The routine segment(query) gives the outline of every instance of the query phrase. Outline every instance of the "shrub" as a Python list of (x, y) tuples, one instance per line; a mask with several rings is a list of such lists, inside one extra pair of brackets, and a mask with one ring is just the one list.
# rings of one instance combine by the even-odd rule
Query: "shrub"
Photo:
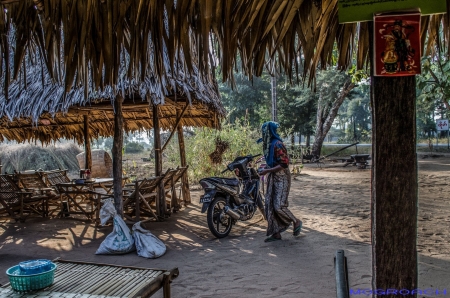
[[(189, 166), (188, 176), (191, 182), (196, 183), (203, 178), (213, 176), (232, 176), (232, 173), (221, 174), (228, 164), (237, 157), (251, 154), (255, 155), (263, 152), (261, 144), (257, 144), (256, 141), (260, 136), (259, 131), (250, 127), (248, 123), (237, 121), (233, 124), (223, 122), (221, 131), (207, 128), (198, 128), (194, 129), (194, 135), (189, 137), (185, 137), (186, 159)], [(229, 148), (222, 154), (222, 162), (219, 164), (213, 164), (210, 159), (209, 155), (216, 150), (215, 142), (218, 137), (223, 141), (229, 143)], [(177, 142), (171, 142), (168, 148), (167, 153), (168, 162), (175, 166), (180, 165), (180, 158)]]
[(139, 153), (144, 151), (144, 147), (140, 144), (135, 142), (129, 142), (125, 147), (125, 153)]

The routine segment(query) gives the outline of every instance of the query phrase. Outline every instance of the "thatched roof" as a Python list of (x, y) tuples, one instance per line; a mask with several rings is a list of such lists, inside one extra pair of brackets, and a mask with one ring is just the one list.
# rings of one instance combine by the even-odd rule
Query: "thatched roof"
[[(139, 52), (139, 66), (134, 65), (136, 57), (125, 49), (119, 52), (115, 66), (111, 68), (111, 63), (106, 63), (102, 47), (98, 48), (99, 62), (87, 59), (87, 47), (80, 53), (73, 54), (82, 56), (83, 63), (67, 64), (67, 52), (72, 55), (71, 48), (64, 43), (81, 32), (77, 30), (67, 34), (71, 24), (62, 23), (64, 30), (54, 30), (41, 37), (39, 27), (46, 22), (42, 18), (47, 15), (47, 10), (38, 10), (44, 2), (34, 1), (4, 1), (6, 9), (0, 12), (5, 17), (6, 23), (0, 23), (0, 29), (9, 34), (7, 38), (1, 39), (4, 56), (2, 67), (2, 77), (3, 91), (0, 95), (0, 140), (5, 138), (18, 141), (37, 139), (45, 143), (61, 137), (73, 138), (79, 142), (83, 140), (82, 129), (83, 115), (89, 112), (91, 132), (94, 137), (112, 135), (113, 110), (111, 105), (119, 92), (125, 99), (124, 106), (125, 128), (127, 132), (153, 128), (151, 104), (160, 104), (161, 127), (166, 130), (174, 127), (176, 120), (176, 112), (189, 103), (187, 111), (180, 123), (185, 126), (204, 126), (218, 128), (225, 112), (220, 100), (216, 81), (210, 73), (203, 74), (194, 60), (187, 61), (182, 51), (177, 51), (176, 58), (166, 42), (160, 47), (161, 51), (157, 51), (154, 43), (144, 43), (137, 46), (146, 46), (148, 51), (138, 51), (134, 49), (133, 54)], [(93, 43), (103, 42), (101, 36), (90, 36), (89, 40)], [(108, 77), (108, 73), (112, 68), (116, 79), (112, 84)], [(54, 7), (58, 1), (45, 1), (46, 7)], [(44, 40), (48, 42), (53, 41), (53, 46), (42, 48)], [(39, 119), (50, 119), (51, 124), (43, 125)], [(60, 6), (56, 10), (63, 16), (67, 12)], [(53, 47), (61, 47), (62, 51), (52, 52)], [(97, 1), (86, 1), (97, 5), (103, 5)], [(77, 9), (82, 9), (90, 10), (88, 5)], [(18, 18), (27, 19), (24, 24)], [(91, 33), (95, 35), (95, 30), (91, 27)], [(131, 68), (141, 69), (139, 73)], [(9, 78), (11, 72), (15, 79)], [(73, 50), (79, 49), (77, 44)], [(165, 26), (168, 31), (167, 20)]]
[[(17, 118), (11, 121), (6, 117), (0, 118), (0, 142), (6, 139), (20, 142), (38, 140), (45, 144), (61, 138), (72, 139), (81, 144), (85, 141), (83, 132), (84, 124), (84, 115), (88, 115), (88, 119), (90, 134), (91, 138), (106, 137), (113, 135), (114, 112), (113, 107), (109, 102), (100, 102), (89, 106), (72, 106), (67, 113), (63, 113), (59, 112), (54, 115), (47, 113), (42, 114), (37, 123), (32, 118)], [(158, 112), (160, 119), (160, 125), (162, 129), (173, 129), (176, 124), (177, 114), (177, 109), (180, 113), (186, 108), (180, 123), (184, 126), (203, 127), (212, 127), (216, 128), (220, 127), (221, 114), (213, 112), (205, 106), (205, 104), (194, 99), (190, 103), (185, 99), (181, 98), (176, 102), (166, 97), (165, 104), (158, 106)], [(153, 128), (152, 114), (152, 109), (146, 101), (126, 99), (123, 104), (124, 130), (127, 132), (133, 132), (147, 130)]]
[(158, 104), (161, 129), (173, 129), (177, 120), (177, 111), (186, 110), (180, 123), (184, 126), (202, 126), (220, 128), (220, 119), (225, 116), (225, 111), (220, 100), (217, 83), (199, 75), (196, 68), (192, 74), (186, 74), (184, 69), (180, 68), (172, 75), (166, 63), (168, 69), (163, 82), (158, 81), (153, 77), (146, 77), (143, 82), (123, 80), (115, 89), (109, 86), (100, 91), (90, 91), (87, 98), (83, 88), (73, 88), (66, 94), (62, 84), (54, 83), (46, 70), (38, 63), (33, 64), (30, 58), (23, 61), (29, 65), (21, 80), (12, 81), (8, 89), (11, 100), (7, 100), (5, 94), (0, 94), (0, 141), (6, 139), (20, 142), (24, 141), (39, 140), (44, 143), (61, 138), (74, 139), (80, 143), (84, 142), (83, 129), (83, 115), (89, 115), (89, 122), (91, 137), (108, 136), (113, 135), (113, 125), (114, 113), (112, 104), (118, 92), (125, 98), (123, 105), (124, 127), (125, 132), (140, 131), (153, 128), (153, 104)]
[[(362, 68), (368, 60), (369, 36), (367, 23), (353, 24), (338, 24), (338, 0), (229, 0), (225, 1), (179, 0), (151, 1), (137, 0), (0, 0), (4, 8), (0, 12), (0, 43), (3, 92), (0, 96), (0, 116), (11, 118), (18, 116), (27, 116), (35, 119), (44, 112), (56, 113), (76, 104), (84, 106), (100, 98), (113, 100), (118, 92), (127, 93), (130, 98), (150, 98), (153, 103), (162, 103), (166, 97), (181, 91), (186, 97), (195, 90), (207, 90), (200, 87), (214, 85), (211, 73), (219, 65), (224, 80), (232, 79), (233, 72), (238, 65), (250, 76), (260, 75), (264, 67), (271, 69), (282, 66), (291, 78), (297, 72), (313, 76), (318, 66), (323, 68), (331, 63), (335, 42), (337, 43), (338, 67), (344, 69), (351, 64), (352, 51), (357, 50), (357, 67)], [(422, 37), (426, 54), (449, 43), (449, 14), (422, 17)], [(221, 108), (208, 92), (197, 98), (209, 107)], [(439, 27), (444, 25), (444, 43), (439, 40)], [(358, 45), (353, 44), (357, 34)], [(38, 89), (37, 84), (46, 87)]]
[[(367, 23), (355, 24), (338, 24), (338, 0), (219, 0), (215, 1), (195, 0), (172, 0), (158, 1), (135, 0), (0, 0), (5, 9), (0, 10), (1, 51), (6, 58), (14, 52), (14, 60), (11, 66), (13, 78), (18, 78), (24, 69), (22, 61), (31, 52), (42, 53), (44, 63), (53, 79), (63, 85), (66, 92), (79, 85), (97, 90), (109, 86), (117, 86), (124, 77), (120, 72), (122, 56), (130, 58), (126, 68), (126, 77), (142, 82), (145, 77), (154, 76), (156, 81), (164, 82), (165, 62), (167, 58), (172, 66), (182, 55), (187, 73), (192, 73), (197, 65), (201, 74), (207, 77), (213, 65), (220, 65), (224, 80), (232, 78), (234, 68), (240, 60), (242, 68), (249, 75), (260, 75), (264, 67), (274, 68), (275, 63), (269, 63), (272, 58), (292, 76), (297, 71), (313, 74), (318, 67), (324, 67), (331, 62), (335, 41), (338, 46), (338, 66), (343, 69), (351, 64), (351, 52), (357, 49), (358, 68), (363, 67), (368, 58), (369, 43)], [(422, 33), (430, 33), (425, 50), (432, 51), (437, 40), (439, 26), (444, 25), (445, 43), (449, 43), (449, 14), (423, 17)], [(358, 46), (354, 44), (354, 36), (358, 34)], [(2, 62), (8, 64), (8, 58)], [(5, 88), (10, 83), (6, 80)]]

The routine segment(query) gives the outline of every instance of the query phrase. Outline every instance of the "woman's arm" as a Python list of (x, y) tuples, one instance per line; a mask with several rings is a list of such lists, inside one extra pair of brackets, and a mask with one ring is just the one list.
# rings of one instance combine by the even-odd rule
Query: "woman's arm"
[(279, 163), (278, 165), (272, 168), (264, 169), (258, 173), (262, 176), (267, 174), (270, 173), (274, 173), (284, 169)]

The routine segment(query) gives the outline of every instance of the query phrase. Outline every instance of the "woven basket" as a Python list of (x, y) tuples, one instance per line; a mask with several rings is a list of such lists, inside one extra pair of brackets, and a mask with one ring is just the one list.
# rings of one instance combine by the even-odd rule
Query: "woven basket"
[(7, 270), (6, 273), (8, 275), (11, 287), (15, 290), (20, 292), (24, 292), (37, 290), (45, 288), (49, 286), (53, 283), (54, 279), (54, 275), (57, 265), (52, 262), (50, 271), (43, 272), (38, 274), (26, 275), (21, 274), (22, 271), (18, 265), (12, 267)]

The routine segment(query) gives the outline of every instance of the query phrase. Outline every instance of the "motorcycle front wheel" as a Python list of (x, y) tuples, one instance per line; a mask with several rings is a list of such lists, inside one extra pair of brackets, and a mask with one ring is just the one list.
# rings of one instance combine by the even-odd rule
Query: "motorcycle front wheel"
[(227, 236), (230, 232), (232, 227), (232, 218), (228, 215), (223, 210), (226, 205), (226, 199), (222, 197), (215, 197), (213, 201), (210, 204), (207, 213), (207, 220), (208, 226), (213, 235), (219, 238), (223, 238)]

